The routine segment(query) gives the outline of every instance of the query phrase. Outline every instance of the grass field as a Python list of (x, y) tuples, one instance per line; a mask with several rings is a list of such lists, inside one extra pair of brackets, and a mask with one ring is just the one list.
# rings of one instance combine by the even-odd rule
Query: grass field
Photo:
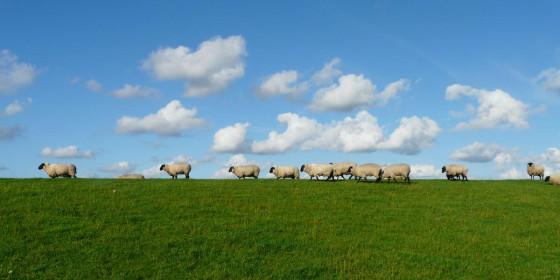
[(115, 279), (239, 279), (298, 279), (305, 278), (340, 279), (560, 279), (560, 188), (535, 180), (451, 182), (444, 180), (413, 180), (412, 185), (360, 183), (349, 181), (332, 183), (301, 180), (197, 180), (25, 179), (0, 179), (0, 279), (79, 279), (92, 278)]

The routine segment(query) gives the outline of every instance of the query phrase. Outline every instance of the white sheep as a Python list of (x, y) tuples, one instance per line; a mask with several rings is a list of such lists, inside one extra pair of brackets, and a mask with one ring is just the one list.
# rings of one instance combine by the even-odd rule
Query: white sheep
[(331, 177), (334, 182), (334, 165), (330, 164), (321, 164), (317, 163), (311, 164), (306, 163), (301, 166), (300, 171), (302, 172), (306, 172), (310, 176), (310, 180), (314, 177), (316, 177), (318, 181), (320, 176), (327, 176), (327, 180), (331, 179)]
[(349, 179), (351, 179), (353, 175), (349, 172), (350, 167), (354, 167), (354, 168), (358, 165), (354, 162), (345, 161), (347, 162), (342, 162), (338, 163), (332, 162), (330, 164), (334, 165), (334, 171), (333, 175), (337, 177), (342, 177), (342, 179), (346, 179), (344, 177), (344, 175), (350, 175)]
[(43, 169), (51, 178), (62, 177), (70, 177), (77, 178), (76, 176), (77, 170), (75, 165), (74, 164), (64, 163), (57, 163), (51, 164), (47, 162), (41, 164), (38, 168), (39, 170)]
[(229, 172), (233, 172), (239, 179), (247, 177), (253, 177), (257, 180), (260, 172), (260, 168), (256, 165), (246, 165), (244, 166), (232, 166), (229, 168)]
[(145, 177), (141, 174), (126, 174), (116, 177), (116, 179), (145, 179)]
[(547, 182), (549, 182), (554, 185), (560, 185), (560, 174), (553, 174), (555, 175), (547, 176), (544, 181)]
[(299, 179), (300, 177), (300, 172), (296, 166), (273, 166), (272, 168), (271, 166), (269, 173), (273, 173), (277, 178), (277, 179), (282, 178), (286, 178)]
[(409, 175), (411, 170), (410, 165), (403, 163), (399, 164), (396, 164), (387, 166), (383, 171), (382, 175), (382, 179), (387, 178), (389, 183), (391, 178), (392, 179), (396, 182), (397, 177), (398, 178), (402, 178), (404, 179), (403, 183), (407, 181), (409, 185), (410, 183), (410, 179)]
[(186, 179), (190, 178), (191, 165), (188, 163), (173, 163), (169, 164), (162, 164), (160, 167), (160, 171), (163, 170), (167, 172), (173, 178), (178, 178), (178, 174), (184, 174)]
[(377, 178), (376, 182), (380, 182), (383, 171), (382, 173), (382, 168), (379, 164), (371, 163), (367, 163), (369, 164), (364, 164), (356, 166), (357, 167), (351, 166), (350, 165), (348, 172), (349, 172), (360, 181), (362, 177), (363, 178), (367, 181), (367, 177), (369, 176), (373, 176)]
[(539, 180), (542, 180), (544, 176), (545, 169), (544, 166), (540, 165), (536, 165), (531, 162), (530, 161), (527, 165), (527, 171), (528, 175), (530, 175), (532, 181), (534, 178), (534, 176), (539, 176)]
[(448, 180), (451, 178), (454, 179), (454, 177), (458, 177), (461, 176), (461, 179), (464, 180), (468, 181), (467, 175), (468, 171), (468, 170), (467, 166), (459, 164), (449, 164), (451, 165), (446, 165), (442, 167), (442, 173), (446, 172)]

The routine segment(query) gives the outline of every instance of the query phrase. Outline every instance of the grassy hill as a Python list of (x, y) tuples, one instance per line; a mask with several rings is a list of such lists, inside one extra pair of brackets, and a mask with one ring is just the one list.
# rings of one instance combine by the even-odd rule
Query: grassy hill
[(312, 278), (331, 279), (373, 278), (388, 279), (560, 279), (560, 188), (537, 181), (526, 180), (453, 182), (442, 180), (413, 180), (411, 185), (346, 181), (333, 183), (302, 180), (175, 180), (167, 179), (137, 180), (85, 179), (0, 179), (0, 279), (79, 279), (92, 278), (115, 279), (188, 279), (197, 278), (218, 279), (229, 278), (276, 279)]

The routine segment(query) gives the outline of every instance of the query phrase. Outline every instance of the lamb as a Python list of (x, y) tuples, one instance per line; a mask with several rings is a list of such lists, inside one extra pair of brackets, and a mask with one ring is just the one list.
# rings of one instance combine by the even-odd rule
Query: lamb
[(530, 175), (532, 181), (534, 178), (534, 176), (539, 176), (539, 180), (542, 180), (544, 176), (544, 166), (540, 165), (535, 165), (534, 163), (530, 162), (527, 165), (527, 171), (528, 175)]
[(382, 173), (382, 168), (379, 164), (369, 163), (368, 164), (364, 164), (354, 167), (355, 166), (350, 166), (348, 170), (355, 178), (358, 178), (358, 183), (363, 177), (367, 183), (367, 177), (369, 176), (373, 176), (377, 178), (376, 180), (378, 183), (381, 179)]
[(549, 182), (554, 185), (560, 185), (560, 174), (553, 174), (555, 175), (547, 176), (544, 181), (547, 182)]
[(190, 174), (191, 169), (191, 165), (188, 163), (172, 163), (170, 164), (162, 164), (160, 167), (160, 171), (163, 170), (167, 172), (173, 178), (178, 178), (178, 174), (183, 174), (185, 175), (185, 179), (189, 179), (190, 177), (189, 172)]
[(354, 167), (354, 169), (357, 165), (355, 162), (351, 162), (348, 161), (344, 162), (337, 163), (331, 162), (330, 165), (331, 163), (334, 167), (334, 173), (333, 175), (337, 177), (341, 176), (343, 180), (344, 178), (345, 180), (344, 175), (350, 175), (349, 179), (351, 179), (353, 175), (350, 173), (349, 169), (350, 167)]
[(383, 171), (382, 175), (382, 179), (387, 178), (389, 183), (391, 178), (396, 182), (397, 177), (398, 178), (402, 178), (404, 179), (403, 183), (407, 181), (409, 185), (410, 183), (410, 179), (409, 175), (411, 170), (410, 165), (403, 163), (399, 164), (396, 164), (387, 166)]
[(116, 179), (145, 179), (145, 177), (141, 174), (126, 174), (116, 177)]
[(449, 164), (451, 165), (446, 165), (442, 167), (442, 173), (446, 172), (448, 180), (451, 178), (457, 177), (461, 176), (461, 180), (469, 181), (467, 177), (468, 169), (465, 165), (457, 164)]
[(319, 180), (319, 176), (327, 176), (327, 180), (331, 179), (331, 177), (333, 182), (334, 180), (334, 165), (330, 164), (321, 164), (317, 163), (311, 164), (306, 163), (301, 166), (300, 171), (305, 172), (310, 176), (310, 181), (314, 177), (316, 177), (318, 181)]
[(299, 179), (300, 175), (298, 168), (295, 166), (273, 166), (272, 168), (271, 166), (269, 173), (273, 173), (277, 178), (277, 179), (282, 178), (286, 178)]
[(57, 163), (51, 164), (47, 162), (45, 162), (40, 164), (38, 168), (39, 170), (43, 169), (51, 178), (62, 177), (70, 177), (77, 178), (76, 176), (77, 170), (75, 165), (74, 164), (64, 163)]
[(244, 166), (232, 166), (229, 168), (229, 172), (233, 172), (239, 179), (247, 177), (253, 177), (257, 180), (260, 172), (260, 168), (256, 165), (246, 165)]

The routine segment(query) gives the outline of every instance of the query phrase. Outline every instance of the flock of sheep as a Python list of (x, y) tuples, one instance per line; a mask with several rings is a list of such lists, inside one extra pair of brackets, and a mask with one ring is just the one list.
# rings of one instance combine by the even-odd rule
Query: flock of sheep
[[(375, 177), (377, 183), (386, 178), (389, 183), (393, 179), (396, 183), (398, 178), (410, 184), (410, 174), (411, 170), (410, 165), (404, 163), (389, 165), (384, 168), (379, 164), (371, 163), (359, 165), (353, 162), (344, 162), (336, 163), (332, 162), (327, 164), (317, 163), (310, 164), (306, 163), (302, 165), (299, 169), (295, 166), (274, 166), (270, 168), (269, 172), (275, 175), (277, 179), (283, 178), (300, 179), (300, 172), (305, 172), (309, 175), (311, 180), (315, 177), (318, 181), (320, 177), (327, 177), (326, 181), (330, 180), (334, 181), (335, 177), (345, 179), (344, 175), (350, 175), (349, 180), (353, 177), (359, 181), (363, 178), (366, 182), (368, 177)], [(63, 163), (42, 163), (38, 168), (39, 170), (43, 169), (51, 178), (62, 177), (71, 177), (76, 178), (77, 170), (75, 164)], [(463, 180), (468, 181), (467, 175), (468, 169), (465, 165), (457, 164), (450, 164), (442, 167), (442, 173), (446, 173), (448, 180)], [(173, 163), (169, 164), (162, 164), (159, 169), (168, 173), (173, 178), (178, 178), (178, 174), (184, 174), (186, 179), (190, 178), (191, 165), (188, 163)], [(242, 166), (230, 166), (229, 172), (235, 174), (239, 179), (248, 177), (252, 177), (258, 179), (260, 172), (260, 168), (256, 165), (244, 165)], [(535, 164), (531, 162), (527, 164), (527, 172), (533, 181), (536, 175), (541, 181), (544, 176), (544, 166)], [(115, 178), (120, 179), (144, 179), (144, 176), (140, 174), (126, 174)], [(560, 185), (560, 174), (556, 174), (551, 176), (546, 176), (545, 181), (549, 181), (553, 184)]]

